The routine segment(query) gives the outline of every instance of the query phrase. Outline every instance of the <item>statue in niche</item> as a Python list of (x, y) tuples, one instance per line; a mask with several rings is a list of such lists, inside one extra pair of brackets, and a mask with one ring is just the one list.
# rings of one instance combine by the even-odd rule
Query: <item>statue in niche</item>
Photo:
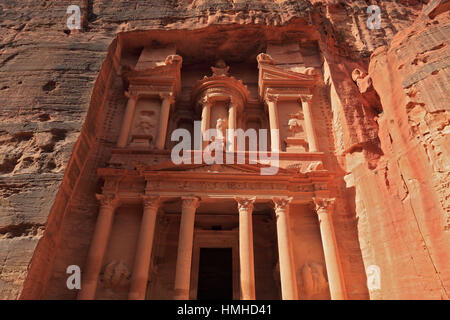
[(301, 273), (302, 285), (303, 291), (307, 298), (310, 298), (321, 293), (328, 287), (328, 283), (325, 277), (324, 273), (324, 269), (321, 263), (312, 262), (312, 263), (305, 263), (301, 269)]
[(289, 129), (293, 138), (298, 136), (298, 133), (300, 133), (304, 131), (303, 128), (301, 121), (302, 120), (304, 119), (303, 114), (301, 111), (298, 112), (294, 114), (291, 114), (288, 123)]
[(103, 286), (107, 288), (114, 289), (126, 286), (130, 279), (131, 274), (127, 266), (123, 261), (119, 261), (113, 260), (104, 267), (104, 271), (101, 280)]
[(215, 66), (211, 67), (212, 73), (213, 71), (213, 76), (228, 76), (228, 74), (230, 67), (226, 65), (225, 61), (222, 59), (221, 59), (217, 61)]
[(216, 126), (217, 134), (217, 140), (222, 140), (225, 138), (225, 134), (227, 126), (227, 121), (224, 119), (220, 118), (218, 119), (217, 120)]
[(211, 144), (207, 147), (211, 148), (218, 149), (224, 149), (225, 145), (225, 134), (227, 126), (227, 122), (226, 120), (222, 118), (218, 118), (216, 124), (216, 136), (212, 138)]
[(139, 113), (133, 129), (132, 138), (132, 146), (137, 147), (149, 147), (151, 142), (154, 138), (154, 130), (156, 126), (155, 112), (151, 110), (143, 110), (139, 112)]
[(139, 120), (136, 126), (136, 133), (144, 135), (151, 135), (152, 130), (155, 126), (153, 122), (154, 111), (141, 111)]
[(303, 127), (302, 120), (304, 120), (303, 111), (298, 111), (297, 113), (289, 115), (288, 125), (291, 135), (285, 139), (286, 149), (287, 152), (306, 152), (306, 147), (307, 149), (308, 144), (304, 137), (304, 131)]

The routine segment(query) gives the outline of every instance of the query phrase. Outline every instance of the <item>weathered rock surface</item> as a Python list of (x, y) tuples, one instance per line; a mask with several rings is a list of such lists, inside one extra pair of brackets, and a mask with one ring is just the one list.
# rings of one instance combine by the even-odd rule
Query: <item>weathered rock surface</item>
[[(448, 1), (433, 1), (425, 11), (421, 11), (423, 1), (371, 1), (381, 8), (382, 17), (380, 30), (368, 30), (367, 25), (367, 1), (296, 1), (292, 0), (260, 1), (235, 0), (101, 1), (18, 1), (4, 0), (0, 5), (0, 299), (74, 297), (74, 293), (55, 297), (57, 290), (46, 292), (52, 270), (65, 270), (62, 266), (53, 266), (61, 234), (75, 231), (87, 220), (94, 224), (95, 218), (88, 214), (93, 198), (85, 199), (84, 191), (95, 195), (99, 185), (94, 184), (97, 167), (106, 163), (107, 157), (96, 156), (113, 145), (116, 138), (103, 127), (109, 115), (102, 116), (105, 99), (116, 99), (118, 107), (126, 103), (123, 97), (111, 92), (110, 88), (121, 88), (122, 83), (111, 83), (112, 75), (119, 71), (113, 56), (117, 49), (117, 36), (138, 45), (159, 35), (146, 36), (145, 30), (165, 30), (163, 37), (181, 38), (190, 30), (210, 48), (201, 53), (213, 59), (217, 48), (224, 54), (231, 54), (230, 48), (247, 42), (251, 48), (242, 48), (241, 56), (262, 50), (264, 41), (303, 37), (317, 41), (323, 58), (323, 78), (327, 87), (333, 138), (330, 152), (337, 157), (335, 187), (338, 196), (337, 237), (343, 261), (349, 298), (358, 299), (444, 299), (449, 297), (450, 284), (449, 253), (450, 242), (449, 153), (449, 83), (449, 24)], [(84, 32), (72, 32), (66, 26), (68, 5), (80, 5), (83, 9)], [(381, 267), (381, 290), (366, 292), (364, 269), (373, 264)], [(76, 217), (62, 223), (73, 198), (89, 203)], [(92, 233), (90, 229), (73, 235), (88, 244)], [(356, 68), (367, 74), (355, 83), (352, 74)], [(183, 51), (193, 54), (188, 43)], [(84, 264), (83, 257), (72, 264)], [(56, 275), (64, 279), (64, 271)], [(110, 128), (118, 123), (107, 123)]]

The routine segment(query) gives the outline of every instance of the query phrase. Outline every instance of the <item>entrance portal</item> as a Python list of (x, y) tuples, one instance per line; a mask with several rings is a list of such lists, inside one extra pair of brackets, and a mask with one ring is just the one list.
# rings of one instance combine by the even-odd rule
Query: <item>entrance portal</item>
[(197, 300), (203, 300), (220, 299), (233, 300), (233, 279), (232, 272), (233, 268), (232, 259), (232, 248), (200, 248), (200, 255), (198, 281)]

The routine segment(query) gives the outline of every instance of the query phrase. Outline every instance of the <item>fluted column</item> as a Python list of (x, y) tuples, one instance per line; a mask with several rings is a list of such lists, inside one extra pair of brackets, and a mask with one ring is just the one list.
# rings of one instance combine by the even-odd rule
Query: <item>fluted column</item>
[(235, 198), (238, 204), (239, 216), (239, 244), (240, 268), (241, 300), (255, 300), (255, 287), (254, 264), (253, 236), (252, 219), (253, 204), (256, 198)]
[(124, 116), (120, 133), (119, 138), (116, 146), (121, 148), (126, 147), (131, 127), (135, 112), (137, 101), (138, 100), (137, 96), (134, 95), (130, 96), (127, 92), (126, 95), (129, 98), (127, 104)]
[(174, 298), (177, 300), (188, 300), (189, 298), (191, 265), (192, 261), (192, 252), (194, 231), (195, 213), (199, 205), (199, 198), (195, 197), (182, 197), (182, 210), (179, 235), (178, 248), (176, 267), (175, 283)]
[(330, 289), (331, 299), (336, 300), (342, 300), (346, 299), (346, 295), (343, 276), (337, 246), (332, 219), (332, 212), (335, 199), (325, 198), (313, 198), (314, 201), (319, 221), (323, 248), (329, 285)]
[[(280, 146), (279, 125), (277, 107), (277, 103), (278, 97), (274, 95), (269, 94), (267, 95), (266, 96), (266, 101), (268, 108), (269, 117), (269, 121), (271, 133), (271, 148), (272, 152), (279, 152), (280, 150)], [(277, 134), (274, 133), (277, 132)]]
[(105, 253), (107, 247), (114, 216), (114, 212), (119, 203), (118, 199), (113, 195), (95, 195), (100, 202), (100, 210), (98, 215), (93, 237), (90, 246), (87, 258), (86, 266), (83, 271), (82, 284), (77, 298), (80, 300), (94, 300), (99, 276), (101, 270)]
[(275, 205), (275, 212), (276, 216), (279, 257), (280, 275), (281, 280), (282, 298), (284, 300), (294, 300), (298, 299), (298, 295), (293, 253), (291, 245), (289, 227), (290, 229), (289, 220), (289, 205), (292, 199), (293, 198), (272, 198)]
[(159, 130), (157, 139), (156, 144), (156, 148), (160, 150), (163, 150), (165, 146), (166, 137), (167, 133), (167, 129), (169, 117), (170, 108), (173, 98), (172, 94), (170, 93), (163, 93), (165, 94), (160, 94), (162, 100), (159, 125)]
[(137, 246), (131, 281), (130, 289), (128, 297), (131, 300), (144, 300), (146, 292), (148, 280), (154, 236), (156, 220), (158, 210), (160, 202), (160, 196), (142, 196), (143, 204), (143, 212)]
[(301, 97), (302, 108), (304, 116), (305, 122), (305, 129), (308, 141), (309, 148), (309, 152), (318, 152), (317, 138), (315, 133), (312, 114), (311, 107), (311, 101), (312, 97), (306, 95)]
[(230, 102), (228, 110), (228, 144), (228, 150), (226, 151), (236, 151), (235, 148), (235, 139), (234, 132), (236, 129), (236, 117), (237, 107), (232, 99)]

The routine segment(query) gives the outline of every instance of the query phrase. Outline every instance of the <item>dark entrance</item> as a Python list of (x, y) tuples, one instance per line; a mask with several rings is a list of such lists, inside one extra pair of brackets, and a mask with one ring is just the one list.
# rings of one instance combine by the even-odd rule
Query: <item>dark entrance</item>
[(199, 274), (198, 277), (198, 290), (197, 299), (200, 300), (223, 299), (232, 300), (233, 296), (232, 275), (232, 248), (200, 248)]

